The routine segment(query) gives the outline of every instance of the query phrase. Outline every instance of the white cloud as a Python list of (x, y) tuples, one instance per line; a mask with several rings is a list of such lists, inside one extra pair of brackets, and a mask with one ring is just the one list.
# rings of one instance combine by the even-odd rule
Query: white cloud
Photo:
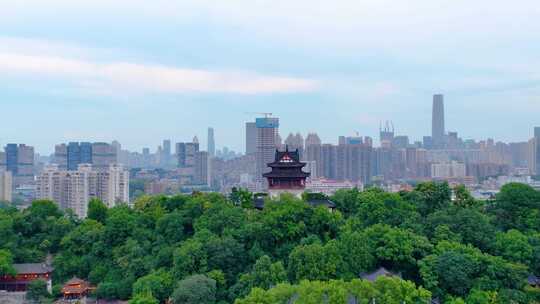
[(467, 38), (469, 43), (484, 43), (492, 37), (504, 37), (508, 39), (531, 37), (539, 28), (540, 7), (536, 0), (522, 0), (518, 3), (506, 1), (480, 0), (410, 0), (406, 1), (386, 0), (294, 0), (229, 0), (225, 1), (205, 0), (114, 0), (48, 0), (17, 0), (1, 4), (0, 17), (8, 19), (30, 17), (54, 16), (61, 20), (67, 16), (76, 16), (98, 20), (103, 16), (116, 16), (121, 20), (139, 20), (148, 18), (164, 24), (196, 21), (216, 25), (230, 25), (259, 34), (282, 38), (294, 43), (318, 43), (325, 46), (329, 41), (348, 46), (362, 46), (374, 44), (388, 48), (406, 44), (411, 47), (430, 44), (429, 38), (445, 41), (450, 45), (456, 41), (465, 42), (462, 38)]
[[(317, 89), (318, 85), (315, 81), (301, 78), (263, 75), (254, 72), (238, 71), (220, 71), (180, 68), (161, 65), (144, 64), (129, 62), (98, 62), (79, 58), (75, 59), (53, 55), (46, 51), (46, 55), (3, 51), (0, 47), (0, 73), (3, 77), (18, 76), (49, 80), (54, 79), (64, 80), (84, 89), (95, 88), (104, 92), (123, 91), (131, 94), (139, 92), (180, 93), (222, 93), (245, 94), (263, 94), (312, 91)], [(44, 49), (56, 50), (64, 48), (51, 46), (48, 49), (46, 43), (40, 42)], [(27, 45), (33, 45), (29, 41)]]

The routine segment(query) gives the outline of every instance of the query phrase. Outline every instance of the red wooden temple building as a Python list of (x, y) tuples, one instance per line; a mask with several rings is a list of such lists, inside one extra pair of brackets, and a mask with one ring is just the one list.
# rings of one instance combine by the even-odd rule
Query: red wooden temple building
[(86, 297), (92, 292), (96, 289), (95, 287), (90, 285), (90, 283), (84, 280), (74, 277), (64, 284), (62, 291), (63, 296), (64, 300), (70, 300), (81, 299)]
[(4, 275), (0, 276), (0, 290), (5, 290), (9, 292), (13, 292), (26, 291), (29, 283), (35, 280), (41, 279), (46, 281), (48, 291), (52, 293), (52, 273), (53, 269), (51, 266), (44, 263), (27, 263), (23, 264), (13, 264), (13, 268), (16, 270), (16, 275)]

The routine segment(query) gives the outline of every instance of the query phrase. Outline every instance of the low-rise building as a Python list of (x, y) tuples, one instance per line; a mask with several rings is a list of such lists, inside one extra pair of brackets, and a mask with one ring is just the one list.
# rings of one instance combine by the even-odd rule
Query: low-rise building
[(350, 181), (344, 180), (346, 181), (340, 181), (327, 179), (323, 178), (317, 179), (312, 179), (306, 183), (306, 191), (316, 193), (322, 193), (326, 195), (333, 195), (337, 191), (341, 189), (351, 189), (356, 188), (362, 192), (364, 185), (360, 182), (354, 183)]
[(52, 291), (52, 277), (53, 267), (46, 263), (27, 263), (23, 264), (13, 264), (13, 269), (14, 267), (16, 275), (6, 275), (0, 276), (0, 290), (5, 290), (9, 292), (25, 292), (29, 283), (35, 280), (44, 280), (47, 284), (47, 289), (50, 294)]

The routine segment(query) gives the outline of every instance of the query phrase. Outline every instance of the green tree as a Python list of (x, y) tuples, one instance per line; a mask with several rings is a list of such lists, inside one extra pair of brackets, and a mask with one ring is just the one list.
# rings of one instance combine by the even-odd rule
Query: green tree
[(372, 255), (376, 258), (377, 264), (393, 270), (402, 272), (406, 276), (415, 277), (417, 269), (417, 262), (432, 252), (433, 247), (425, 236), (418, 235), (409, 230), (397, 228), (393, 228), (385, 225), (375, 225), (368, 228), (363, 232), (367, 240), (366, 246), (372, 250)]
[(318, 243), (307, 245), (301, 245), (295, 248), (291, 253), (289, 257), (288, 270), (290, 280), (294, 282), (298, 282), (305, 279), (310, 280), (327, 280), (335, 278), (342, 262), (337, 245), (333, 242), (330, 242), (324, 246)]
[(15, 269), (13, 267), (13, 257), (10, 251), (6, 250), (0, 250), (0, 276), (7, 275), (15, 275), (16, 273)]
[(497, 218), (496, 223), (502, 228), (506, 230), (511, 229), (517, 229), (521, 231), (534, 230), (538, 229), (540, 226), (540, 193), (528, 185), (517, 183), (510, 183), (503, 186), (496, 197), (494, 206), (490, 210), (494, 213)]
[(159, 304), (160, 302), (150, 294), (136, 294), (132, 299), (128, 301), (128, 304)]
[(204, 214), (197, 219), (195, 223), (195, 229), (198, 231), (206, 229), (217, 235), (229, 234), (235, 234), (236, 231), (245, 226), (246, 220), (246, 214), (242, 209), (226, 203), (212, 204), (204, 213)]
[(491, 218), (483, 213), (479, 210), (471, 208), (464, 208), (456, 206), (452, 206), (432, 213), (427, 218), (425, 227), (429, 237), (433, 238), (437, 227), (443, 225), (447, 226), (452, 234), (466, 244), (471, 244), (485, 251), (489, 251), (493, 246), (495, 239), (496, 228), (491, 222)]
[(134, 283), (133, 288), (133, 295), (145, 295), (149, 294), (162, 303), (167, 299), (172, 292), (173, 283), (173, 279), (172, 275), (168, 272), (164, 270), (159, 270), (151, 273), (145, 276), (141, 277)]
[(182, 243), (182, 244), (174, 253), (174, 260), (173, 273), (178, 277), (184, 277), (191, 274), (202, 273), (208, 271), (208, 257), (206, 252), (201, 242), (195, 239), (189, 239)]
[(244, 297), (248, 294), (250, 290), (256, 287), (266, 289), (276, 286), (279, 283), (287, 282), (287, 273), (283, 265), (280, 261), (273, 263), (268, 255), (264, 255), (257, 260), (251, 271), (242, 275), (241, 276), (237, 284), (233, 286), (231, 292), (234, 298)]
[(339, 254), (342, 258), (343, 262), (338, 269), (338, 278), (347, 279), (357, 278), (362, 273), (372, 270), (376, 264), (375, 252), (369, 245), (369, 240), (366, 234), (358, 231), (354, 232), (347, 231), (340, 236), (337, 243)]
[(399, 194), (385, 192), (377, 188), (371, 188), (358, 194), (357, 197), (358, 205), (356, 215), (349, 221), (354, 224), (356, 229), (362, 229), (375, 224), (384, 224), (397, 227), (408, 228), (414, 228), (419, 231), (420, 215), (417, 211), (415, 206), (409, 202), (403, 200)]
[(253, 194), (249, 191), (246, 189), (233, 187), (229, 196), (229, 199), (233, 204), (237, 206), (241, 206), (242, 208), (251, 209), (253, 208)]
[(498, 295), (496, 291), (486, 291), (475, 289), (473, 289), (467, 297), (466, 299), (466, 303), (469, 304), (495, 304), (500, 303), (496, 300)]
[(254, 288), (249, 295), (242, 299), (236, 300), (235, 304), (262, 304), (285, 303), (304, 303), (308, 304), (329, 303), (347, 303), (351, 302), (358, 303), (379, 303), (392, 304), (415, 303), (429, 303), (431, 299), (431, 293), (409, 281), (405, 281), (398, 278), (381, 277), (374, 282), (363, 281), (356, 279), (349, 282), (330, 280), (332, 281), (302, 281), (299, 285), (280, 284), (275, 287), (265, 291), (259, 288)]
[(448, 183), (444, 182), (425, 182), (417, 185), (412, 193), (408, 194), (407, 195), (408, 200), (412, 201), (412, 203), (416, 204), (419, 211), (422, 215), (426, 215), (445, 208), (450, 205), (451, 197), (451, 191)]
[(178, 284), (172, 295), (172, 300), (174, 304), (211, 304), (215, 303), (216, 297), (216, 281), (213, 280), (203, 275), (192, 275), (178, 282)]
[(156, 226), (156, 232), (158, 233), (158, 237), (162, 239), (165, 243), (172, 244), (178, 243), (186, 238), (186, 234), (185, 227), (186, 221), (183, 214), (178, 211), (174, 211), (166, 214), (157, 221)]
[(426, 257), (420, 261), (420, 273), (425, 287), (433, 291), (440, 296), (451, 295), (465, 297), (474, 286), (483, 290), (496, 290), (504, 288), (509, 289), (519, 289), (523, 287), (527, 274), (526, 267), (522, 265), (510, 263), (502, 258), (493, 256), (483, 253), (478, 249), (471, 246), (457, 243), (443, 241), (438, 244), (434, 253)]
[(39, 279), (38, 280), (34, 280), (30, 282), (27, 286), (27, 293), (26, 295), (27, 299), (35, 303), (40, 303), (46, 298), (50, 296), (50, 295), (47, 290), (47, 285), (46, 281)]
[(464, 185), (460, 184), (453, 188), (455, 198), (453, 203), (457, 206), (467, 208), (478, 206), (478, 202), (474, 199), (470, 193)]
[(526, 265), (530, 265), (534, 257), (534, 250), (533, 246), (529, 242), (529, 238), (518, 230), (512, 229), (505, 233), (501, 232), (497, 233), (496, 237), (495, 246), (495, 253), (500, 256), (508, 260), (515, 262), (522, 263)]
[(335, 192), (334, 194), (330, 199), (336, 204), (336, 208), (346, 217), (351, 215), (356, 214), (359, 206), (358, 197), (361, 192), (356, 188), (348, 190), (349, 189), (341, 189)]
[(94, 198), (89, 201), (88, 206), (88, 211), (87, 218), (92, 219), (101, 223), (105, 223), (107, 216), (107, 210), (108, 210), (104, 203), (100, 200)]

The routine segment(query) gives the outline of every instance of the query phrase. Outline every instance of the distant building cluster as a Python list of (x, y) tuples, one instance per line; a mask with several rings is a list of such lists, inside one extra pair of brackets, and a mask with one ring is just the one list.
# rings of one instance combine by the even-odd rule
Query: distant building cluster
[[(170, 194), (195, 191), (217, 191), (228, 193), (233, 188), (244, 188), (254, 192), (269, 192), (271, 186), (267, 175), (273, 169), (269, 164), (276, 163), (276, 152), (289, 151), (302, 165), (302, 172), (308, 173), (304, 182), (303, 191), (331, 194), (340, 189), (362, 188), (368, 185), (375, 185), (390, 191), (406, 190), (418, 182), (429, 180), (447, 181), (453, 184), (464, 184), (480, 196), (497, 190), (500, 178), (523, 180), (532, 185), (537, 186), (531, 176), (540, 175), (540, 127), (534, 128), (534, 135), (529, 141), (506, 143), (489, 139), (477, 141), (460, 137), (457, 132), (447, 131), (445, 116), (445, 101), (443, 94), (435, 94), (432, 101), (432, 118), (431, 133), (414, 142), (407, 135), (397, 134), (391, 121), (381, 122), (377, 145), (372, 137), (358, 135), (337, 137), (335, 142), (323, 142), (317, 133), (313, 132), (303, 135), (299, 132), (291, 133), (283, 139), (280, 134), (280, 119), (269, 113), (256, 113), (261, 116), (245, 123), (245, 154), (237, 153), (224, 146), (217, 147), (215, 128), (207, 128), (206, 151), (202, 148), (196, 135), (192, 140), (175, 142), (167, 138), (153, 150), (146, 146), (139, 152), (126, 150), (119, 142), (71, 142), (55, 145), (53, 155), (43, 156), (35, 152), (33, 147), (23, 144), (8, 143), (0, 153), (0, 201), (16, 202), (21, 207), (37, 197), (54, 199), (61, 207), (73, 209), (78, 216), (85, 217), (87, 200), (98, 197), (111, 207), (120, 202), (128, 203), (141, 194)], [(130, 179), (134, 186), (130, 192)]]

